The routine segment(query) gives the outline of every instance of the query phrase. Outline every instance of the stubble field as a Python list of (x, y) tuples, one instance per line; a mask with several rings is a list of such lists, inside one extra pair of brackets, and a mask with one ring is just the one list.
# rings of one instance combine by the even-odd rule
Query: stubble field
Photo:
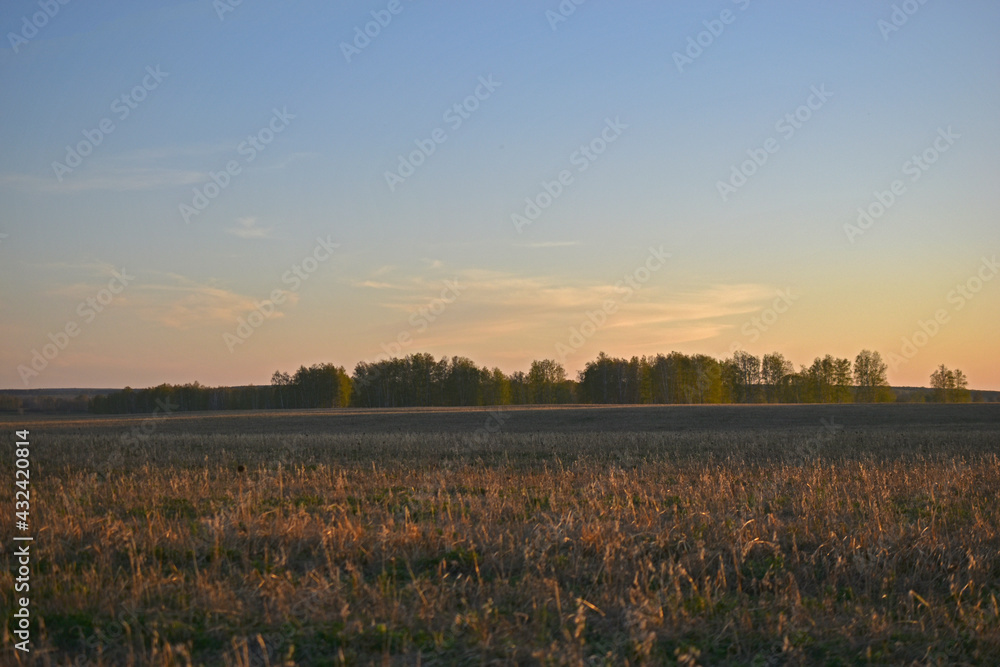
[[(12, 448), (15, 430), (30, 429), (32, 524), (36, 540), (31, 583), (33, 650), (27, 656), (13, 649), (13, 636), (5, 629), (2, 663), (67, 665), (608, 664), (830, 664), (1000, 664), (1000, 405), (830, 405), (362, 411), (176, 414), (161, 418), (0, 417)], [(6, 629), (11, 626), (15, 563), (5, 538), (0, 575)], [(13, 456), (4, 455), (0, 468), (13, 498)], [(3, 535), (14, 534), (12, 501), (0, 516)]]

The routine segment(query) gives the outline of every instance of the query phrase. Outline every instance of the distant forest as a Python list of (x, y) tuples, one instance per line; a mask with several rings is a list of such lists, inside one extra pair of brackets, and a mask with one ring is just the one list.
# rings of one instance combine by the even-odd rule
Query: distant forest
[[(280, 409), (359, 407), (476, 406), (544, 404), (702, 404), (741, 403), (872, 403), (901, 401), (966, 402), (985, 400), (982, 392), (970, 392), (964, 372), (940, 366), (930, 377), (931, 390), (913, 389), (897, 393), (887, 384), (887, 368), (878, 352), (862, 350), (853, 361), (827, 355), (798, 370), (778, 352), (758, 357), (740, 350), (727, 360), (675, 352), (648, 357), (612, 358), (603, 353), (588, 363), (575, 380), (567, 378), (564, 367), (555, 360), (533, 361), (528, 372), (503, 373), (499, 368), (478, 367), (470, 358), (457, 357), (437, 359), (426, 353), (357, 364), (352, 375), (331, 363), (300, 367), (293, 375), (276, 370), (267, 386), (207, 387), (197, 383), (125, 390), (88, 398), (88, 410), (94, 413), (138, 413), (207, 410)], [(989, 391), (987, 397), (996, 400), (997, 394)]]

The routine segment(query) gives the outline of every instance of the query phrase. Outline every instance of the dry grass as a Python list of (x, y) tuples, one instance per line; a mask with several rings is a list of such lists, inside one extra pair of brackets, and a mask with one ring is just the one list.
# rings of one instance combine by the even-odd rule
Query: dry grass
[[(302, 416), (296, 429), (273, 434), (200, 434), (167, 427), (122, 451), (111, 423), (34, 425), (33, 518), (39, 528), (33, 585), (36, 664), (300, 664), (1000, 664), (1000, 426), (858, 429), (826, 434), (816, 427), (669, 433), (509, 433), (485, 439), (462, 433), (325, 433)], [(4, 607), (13, 605), (10, 552), (0, 565)], [(16, 661), (8, 635), (2, 659)], [(10, 535), (12, 518), (5, 511), (0, 526)]]

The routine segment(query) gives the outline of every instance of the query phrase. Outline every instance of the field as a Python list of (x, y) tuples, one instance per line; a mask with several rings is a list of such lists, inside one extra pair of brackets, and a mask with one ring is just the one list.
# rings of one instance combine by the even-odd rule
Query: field
[[(9, 416), (0, 419), (6, 431), (30, 428), (35, 556), (31, 581), (34, 648), (26, 660), (5, 630), (2, 664), (84, 665), (603, 664), (759, 665), (1000, 664), (1000, 405), (769, 406), (376, 410), (185, 414), (120, 418)], [(6, 537), (0, 571), (5, 628), (11, 625), (15, 563)], [(3, 535), (14, 534), (12, 509), (0, 514)], [(3, 456), (3, 479), (14, 480), (12, 456)]]

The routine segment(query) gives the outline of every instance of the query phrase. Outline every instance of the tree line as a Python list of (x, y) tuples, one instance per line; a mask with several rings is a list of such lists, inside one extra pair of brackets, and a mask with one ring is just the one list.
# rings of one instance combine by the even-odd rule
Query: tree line
[(30, 394), (26, 395), (15, 395), (0, 393), (0, 412), (34, 412), (63, 413), (86, 412), (89, 407), (89, 397), (83, 393), (75, 396), (63, 394), (59, 395)]
[(95, 413), (134, 413), (212, 410), (245, 410), (346, 407), (351, 404), (351, 379), (343, 368), (329, 363), (301, 367), (292, 375), (275, 371), (269, 386), (207, 387), (196, 382), (184, 385), (164, 384), (146, 389), (134, 389), (127, 387), (121, 391), (91, 398), (89, 409)]
[[(564, 367), (555, 360), (533, 360), (528, 371), (506, 374), (498, 368), (480, 367), (470, 359), (456, 356), (437, 359), (427, 352), (358, 364), (350, 376), (343, 367), (328, 363), (301, 367), (293, 374), (275, 371), (268, 386), (206, 387), (197, 383), (125, 390), (91, 398), (88, 409), (95, 413), (135, 413), (203, 410), (238, 410), (367, 407), (465, 406), (551, 404), (857, 403), (893, 402), (897, 399), (887, 380), (887, 367), (879, 353), (863, 349), (853, 360), (826, 355), (798, 369), (778, 351), (758, 357), (740, 349), (727, 359), (673, 352), (668, 355), (617, 358), (601, 353), (586, 365), (575, 380), (568, 379)], [(930, 400), (941, 402), (969, 402), (972, 398), (965, 373), (941, 365), (932, 375)]]

